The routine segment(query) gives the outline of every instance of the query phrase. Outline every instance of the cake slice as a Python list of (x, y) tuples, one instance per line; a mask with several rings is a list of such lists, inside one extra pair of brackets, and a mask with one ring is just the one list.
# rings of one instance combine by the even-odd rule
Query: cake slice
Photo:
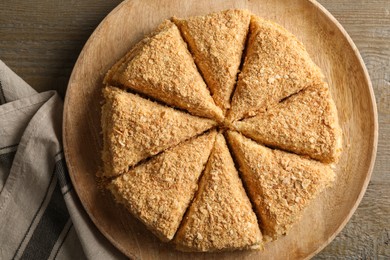
[(221, 120), (223, 117), (221, 109), (215, 104), (206, 85), (196, 67), (193, 59), (187, 48), (186, 44), (182, 38), (178, 29), (171, 21), (164, 21), (157, 30), (138, 44), (109, 71), (106, 76), (104, 82), (110, 85), (119, 85), (124, 88), (132, 90), (146, 95), (154, 99), (190, 112), (195, 115), (205, 117)]
[(301, 216), (304, 210), (317, 195), (327, 187), (331, 185), (335, 177), (334, 173), (329, 166), (316, 161), (303, 158), (297, 155), (277, 150), (272, 150), (246, 138), (237, 132), (227, 131), (228, 140), (240, 169), (241, 176), (253, 203), (260, 222), (260, 226), (266, 241), (274, 240), (287, 233), (290, 228)]
[(255, 249), (261, 247), (262, 242), (262, 238), (256, 217), (237, 172), (223, 136), (220, 133), (217, 137), (205, 170), (199, 185), (199, 189), (195, 198), (183, 220), (175, 237), (174, 242), (180, 250), (187, 251), (214, 251), (244, 249), (250, 248)]
[(319, 69), (310, 58), (302, 43), (298, 41), (296, 37), (280, 26), (272, 22), (253, 16), (252, 15), (250, 27), (250, 34), (247, 48), (247, 52), (242, 71), (239, 76), (236, 89), (232, 98), (231, 108), (227, 116), (229, 121), (239, 120), (246, 117), (255, 115), (259, 111), (264, 111), (267, 107), (275, 105), (281, 100), (321, 80), (323, 76)]
[(196, 117), (169, 107), (166, 107), (138, 96), (113, 87), (106, 87), (103, 91), (105, 99), (105, 103), (102, 108), (102, 127), (104, 144), (102, 158), (104, 165), (104, 171), (103, 176), (109, 177), (118, 175), (127, 171), (129, 167), (133, 166), (142, 160), (147, 158), (188, 139), (194, 136), (198, 135), (216, 125), (214, 121), (207, 119)]
[(166, 242), (172, 239), (177, 230), (185, 212), (196, 192), (198, 180), (203, 170), (212, 149), (216, 134), (215, 130), (189, 140), (165, 151), (146, 162), (137, 166), (128, 172), (116, 178), (108, 185), (108, 189), (112, 192), (117, 202), (124, 204), (129, 211), (146, 225), (148, 229), (158, 236), (161, 240)]
[(261, 113), (254, 117), (246, 119), (234, 123), (235, 128), (245, 135), (261, 143), (299, 154), (306, 155), (323, 162), (337, 162), (342, 149), (342, 133), (338, 121), (337, 110), (329, 92), (329, 89), (326, 83), (312, 86), (289, 98), (265, 112)]
[(209, 14), (205, 16), (197, 16), (189, 18), (185, 20), (181, 19), (173, 18), (174, 22), (179, 28), (182, 34), (195, 58), (195, 61), (212, 93), (215, 103), (225, 111), (230, 107), (230, 98), (236, 82), (237, 75), (241, 61), (241, 57), (245, 46), (246, 37), (249, 29), (250, 13), (243, 10), (227, 10), (221, 12)]

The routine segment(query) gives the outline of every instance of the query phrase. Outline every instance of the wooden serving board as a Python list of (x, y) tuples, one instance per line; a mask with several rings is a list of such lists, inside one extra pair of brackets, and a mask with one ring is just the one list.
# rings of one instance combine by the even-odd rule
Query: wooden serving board
[[(375, 158), (378, 132), (375, 99), (367, 71), (355, 46), (345, 31), (331, 15), (318, 3), (306, 0), (217, 0), (211, 1), (203, 0), (181, 1), (129, 0), (122, 3), (107, 16), (94, 32), (86, 44), (78, 59), (69, 82), (65, 103), (63, 134), (65, 155), (73, 184), (78, 195), (87, 212), (100, 231), (120, 250), (129, 257), (137, 259), (171, 259), (188, 258), (235, 259), (239, 258), (252, 259), (299, 259), (310, 258), (327, 245), (345, 225), (359, 204), (369, 182)], [(100, 117), (102, 79), (106, 71), (136, 43), (155, 28), (163, 19), (167, 19), (174, 15), (182, 17), (204, 14), (230, 8), (244, 8), (260, 16), (277, 22), (293, 33), (303, 42), (314, 61), (321, 67), (331, 88), (332, 95), (336, 103), (343, 132), (343, 141), (344, 151), (336, 169), (337, 179), (334, 187), (321, 194), (306, 210), (302, 219), (292, 229), (287, 236), (266, 245), (264, 251), (244, 251), (217, 253), (183, 253), (175, 250), (171, 245), (162, 243), (122, 207), (114, 203), (110, 195), (99, 190), (94, 176), (101, 164), (100, 155), (102, 144)]]

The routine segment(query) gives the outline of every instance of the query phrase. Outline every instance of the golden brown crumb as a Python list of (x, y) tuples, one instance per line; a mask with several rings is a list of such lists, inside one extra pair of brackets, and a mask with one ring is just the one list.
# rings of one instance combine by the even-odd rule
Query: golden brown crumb
[(179, 249), (186, 251), (211, 251), (230, 250), (254, 248), (259, 248), (262, 243), (262, 238), (255, 214), (249, 201), (237, 172), (223, 136), (218, 134), (203, 176), (202, 176), (198, 192), (175, 237), (174, 241)]
[(227, 131), (228, 139), (240, 168), (241, 176), (248, 190), (250, 196), (255, 207), (256, 212), (260, 220), (260, 224), (265, 240), (274, 240), (281, 236), (286, 234), (289, 229), (301, 216), (303, 211), (315, 196), (333, 183), (335, 176), (329, 165), (278, 150), (272, 150), (256, 143), (236, 132)]
[(112, 181), (108, 186), (118, 202), (124, 204), (134, 216), (141, 220), (145, 225), (163, 241), (168, 241), (172, 239), (197, 188), (198, 179), (205, 166), (213, 145), (216, 134), (215, 130), (200, 136), (189, 140), (173, 148), (169, 149)]
[(102, 158), (104, 163), (104, 176), (108, 177), (117, 175), (126, 171), (140, 161), (201, 133), (216, 125), (214, 121), (207, 119), (196, 117), (156, 103), (138, 96), (113, 87), (106, 87), (103, 91), (105, 99), (105, 103), (102, 108), (102, 124), (104, 143)]
[[(336, 108), (320, 70), (310, 58), (302, 43), (293, 35), (279, 25), (255, 16), (244, 10), (227, 10), (208, 15), (165, 21), (154, 31), (136, 45), (107, 72), (104, 82), (107, 86), (103, 90), (105, 102), (102, 108), (103, 147), (102, 158), (104, 164), (102, 185), (112, 192), (116, 201), (122, 204), (163, 242), (172, 241), (179, 250), (203, 252), (262, 248), (264, 241), (275, 240), (286, 234), (293, 224), (299, 220), (304, 210), (314, 198), (334, 181), (335, 174), (327, 163), (337, 162), (342, 148), (342, 133), (338, 121)], [(236, 89), (234, 90), (245, 43), (247, 43), (242, 71), (238, 76)], [(222, 134), (210, 129), (218, 125), (229, 141), (230, 151)], [(235, 157), (240, 176), (231, 156)], [(282, 150), (271, 149), (262, 145), (268, 145)], [(127, 93), (126, 90), (144, 95)], [(161, 103), (150, 101), (148, 97)]]
[(236, 129), (255, 140), (265, 144), (273, 146), (296, 153), (309, 156), (314, 159), (317, 159), (323, 162), (337, 162), (342, 149), (342, 134), (338, 121), (336, 108), (329, 92), (329, 89), (326, 83), (321, 84), (312, 86), (285, 100), (281, 103), (265, 112), (257, 115), (257, 116), (240, 121), (234, 123)]
[(250, 33), (246, 57), (244, 63), (242, 72), (239, 77), (236, 89), (232, 99), (231, 109), (228, 113), (228, 119), (232, 121), (254, 115), (259, 111), (276, 104), (281, 100), (305, 88), (315, 82), (319, 82), (323, 76), (319, 68), (313, 63), (301, 42), (296, 39), (296, 37), (280, 26), (272, 22), (264, 20), (260, 18), (252, 16), (250, 27)]
[(158, 30), (138, 44), (108, 72), (105, 80), (106, 84), (117, 85), (137, 91), (170, 105), (186, 110), (195, 115), (217, 119), (220, 121), (224, 118), (221, 109), (216, 106), (204, 81), (199, 73), (183, 39), (182, 38), (178, 29), (171, 21), (165, 21)]
[(224, 112), (230, 105), (230, 99), (235, 83), (249, 27), (250, 13), (243, 10), (226, 10), (221, 12), (209, 14), (205, 16), (201, 16), (191, 17), (185, 20), (174, 18), (172, 19), (179, 28), (191, 51), (194, 55), (195, 61), (212, 93), (216, 104), (220, 106)]

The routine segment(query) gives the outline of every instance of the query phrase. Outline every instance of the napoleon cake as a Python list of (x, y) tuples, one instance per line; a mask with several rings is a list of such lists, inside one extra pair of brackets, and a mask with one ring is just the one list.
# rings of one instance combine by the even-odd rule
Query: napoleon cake
[(228, 131), (227, 134), (233, 153), (240, 167), (241, 177), (247, 186), (248, 194), (251, 198), (260, 221), (261, 229), (266, 240), (274, 240), (281, 236), (286, 234), (291, 227), (301, 216), (304, 209), (308, 206), (309, 202), (327, 187), (331, 185), (335, 178), (334, 173), (329, 165), (323, 164), (317, 161), (306, 159), (297, 155), (278, 150), (274, 150), (266, 147), (246, 138), (237, 132)]
[(256, 248), (260, 248), (262, 243), (262, 238), (255, 214), (252, 209), (251, 204), (245, 192), (232, 158), (228, 149), (223, 135), (219, 134), (216, 139), (214, 147), (212, 151), (202, 178), (200, 182), (197, 194), (178, 231), (174, 243), (181, 249), (185, 251), (214, 251)]
[(230, 107), (230, 98), (234, 88), (245, 44), (247, 34), (249, 29), (250, 13), (243, 10), (227, 10), (219, 13), (214, 13), (204, 16), (191, 17), (185, 20), (174, 18), (174, 21), (181, 31), (184, 38), (187, 42), (197, 65), (206, 82), (210, 89), (216, 104), (225, 111)]
[(294, 35), (275, 23), (252, 16), (246, 57), (237, 84), (232, 100), (231, 108), (228, 114), (228, 120), (233, 121), (254, 115), (259, 111), (264, 111), (267, 107), (275, 105), (281, 100), (321, 80), (323, 76), (319, 68), (314, 63), (305, 49), (303, 45)]
[(170, 21), (165, 21), (154, 31), (137, 44), (107, 72), (104, 81), (101, 124), (103, 139), (102, 156), (103, 168), (100, 176), (116, 202), (121, 204), (159, 239), (182, 251), (197, 252), (216, 252), (238, 250), (258, 250), (264, 248), (264, 243), (270, 243), (287, 235), (292, 226), (300, 222), (305, 211), (312, 203), (321, 203), (315, 198), (328, 191), (336, 178), (332, 166), (338, 162), (342, 148), (342, 133), (332, 95), (320, 69), (311, 59), (303, 44), (293, 35), (279, 25), (255, 16), (244, 10), (227, 10), (202, 16), (179, 18), (175, 17)]
[(104, 88), (105, 103), (102, 108), (102, 125), (104, 140), (103, 156), (104, 168), (104, 176), (109, 177), (118, 175), (125, 172), (130, 167), (135, 165), (139, 162), (166, 149), (184, 141), (205, 131), (216, 125), (214, 121), (207, 119), (196, 117), (156, 103), (133, 94), (111, 87)]
[(216, 106), (205, 83), (197, 69), (193, 59), (191, 56), (186, 44), (180, 35), (178, 28), (171, 21), (164, 21), (155, 32), (135, 46), (126, 56), (119, 60), (107, 74), (104, 80), (106, 84), (117, 85), (146, 95), (170, 105), (186, 110), (195, 115), (217, 119), (221, 120), (223, 116), (220, 108)]
[(285, 100), (266, 112), (260, 113), (257, 116), (239, 121), (234, 124), (237, 130), (251, 138), (261, 143), (310, 157), (321, 161), (330, 163), (338, 160), (341, 150), (342, 141), (341, 130), (338, 122), (337, 111), (334, 103), (329, 92), (328, 84), (324, 83), (320, 83), (307, 88)]
[(165, 151), (148, 161), (137, 166), (128, 172), (113, 180), (108, 187), (115, 197), (117, 201), (123, 204), (154, 233), (163, 241), (168, 241), (172, 239), (182, 219), (185, 212), (197, 189), (197, 183), (207, 161), (213, 145), (216, 133), (215, 130), (200, 136), (189, 140)]

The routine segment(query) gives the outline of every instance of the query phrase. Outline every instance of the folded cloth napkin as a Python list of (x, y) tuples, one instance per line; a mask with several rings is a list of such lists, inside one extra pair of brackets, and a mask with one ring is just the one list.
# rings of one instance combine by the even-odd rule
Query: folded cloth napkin
[(84, 211), (72, 187), (67, 170), (62, 149), (61, 135), (63, 104), (56, 91), (50, 91), (38, 93), (14, 73), (0, 59), (0, 259), (121, 259), (125, 257), (108, 242), (96, 228)]

